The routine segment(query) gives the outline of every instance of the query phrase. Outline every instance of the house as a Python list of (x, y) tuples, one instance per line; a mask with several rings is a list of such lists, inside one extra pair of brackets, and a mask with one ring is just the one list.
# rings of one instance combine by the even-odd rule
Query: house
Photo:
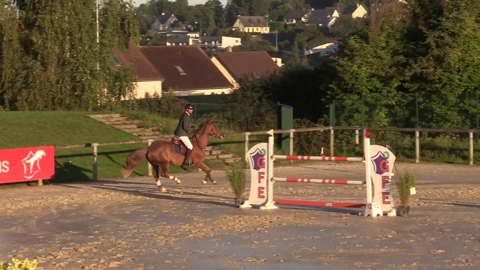
[(259, 16), (238, 16), (232, 27), (233, 30), (236, 31), (251, 33), (268, 33), (271, 31), (270, 30), (267, 17)]
[(327, 8), (312, 11), (308, 18), (307, 24), (312, 25), (316, 25), (330, 28), (336, 21), (340, 16), (340, 15), (336, 8), (334, 7), (325, 7)]
[(189, 43), (189, 39), (188, 35), (180, 35), (176, 34), (178, 35), (167, 35), (165, 43), (166, 46), (183, 46), (190, 45)]
[(327, 56), (332, 55), (336, 53), (338, 49), (338, 44), (335, 40), (331, 40), (310, 49), (305, 50), (304, 55), (307, 56), (317, 54), (320, 56)]
[(310, 15), (311, 11), (312, 10), (306, 10), (300, 9), (298, 10), (293, 10), (289, 12), (284, 16), (284, 20), (286, 24), (295, 24), (299, 22), (301, 22), (306, 23), (309, 15)]
[(221, 39), (221, 43), (220, 47), (225, 49), (227, 48), (231, 48), (239, 46), (243, 45), (242, 44), (241, 39), (240, 37), (236, 37), (222, 36)]
[(114, 49), (114, 58), (117, 65), (122, 67), (130, 69), (135, 73), (136, 78), (134, 84), (134, 89), (131, 96), (124, 97), (124, 99), (143, 98), (146, 96), (155, 96), (162, 97), (163, 83), (165, 79), (148, 60), (137, 46), (132, 45), (125, 51), (118, 49)]
[(197, 46), (174, 46), (170, 47), (162, 46), (152, 46), (150, 47), (142, 47), (141, 51), (150, 62), (164, 78), (163, 87), (163, 91), (172, 93), (177, 96), (211, 95), (212, 94), (229, 94), (233, 92), (234, 86), (229, 81), (212, 62), (206, 54)]
[(174, 31), (185, 31), (186, 29), (185, 25), (180, 21), (177, 18), (174, 14), (167, 15), (163, 13), (158, 17), (157, 17), (155, 21), (152, 23), (151, 28), (152, 31), (163, 33)]
[(212, 58), (212, 62), (223, 72), (227, 71), (230, 76), (227, 76), (231, 82), (237, 86), (239, 81), (244, 79), (248, 80), (250, 79), (267, 78), (280, 71), (280, 69), (267, 52), (263, 51), (241, 51), (239, 52), (217, 52)]
[(358, 4), (354, 4), (346, 6), (341, 12), (342, 16), (347, 16), (352, 18), (353, 19), (364, 18), (366, 17), (368, 13), (366, 9), (360, 4), (356, 3)]
[(221, 46), (221, 37), (217, 36), (201, 36), (200, 39), (200, 46), (206, 48), (217, 48)]
[(190, 37), (188, 45), (194, 45), (199, 46), (205, 48), (221, 48), (225, 49), (227, 48), (231, 48), (242, 45), (241, 40), (242, 39), (238, 37), (218, 36), (193, 36), (191, 37)]

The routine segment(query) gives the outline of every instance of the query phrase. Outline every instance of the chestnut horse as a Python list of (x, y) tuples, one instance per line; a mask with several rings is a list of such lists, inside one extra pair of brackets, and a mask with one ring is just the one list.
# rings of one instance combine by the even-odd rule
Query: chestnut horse
[[(147, 148), (134, 151), (127, 156), (125, 168), (122, 173), (124, 178), (128, 177), (139, 164), (146, 158), (153, 168), (153, 171), (157, 186), (162, 192), (166, 192), (166, 188), (161, 185), (160, 176), (175, 181), (178, 185), (181, 181), (179, 178), (169, 175), (168, 169), (170, 164), (181, 165), (184, 159), (184, 155), (175, 151), (173, 143), (169, 141), (156, 140)], [(216, 183), (211, 176), (211, 169), (204, 163), (206, 146), (208, 145), (208, 140), (209, 136), (214, 136), (219, 138), (223, 138), (223, 134), (212, 121), (205, 121), (200, 125), (192, 139), (193, 150), (190, 157), (190, 163), (205, 172), (205, 178), (202, 182), (206, 184), (208, 180), (214, 184)], [(159, 174), (159, 166), (161, 169), (161, 174)]]

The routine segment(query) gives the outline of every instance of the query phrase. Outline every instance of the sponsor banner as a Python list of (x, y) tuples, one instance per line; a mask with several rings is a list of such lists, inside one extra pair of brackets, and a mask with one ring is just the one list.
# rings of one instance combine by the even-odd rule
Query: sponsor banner
[(20, 148), (10, 149), (0, 149), (0, 183), (7, 183), (22, 182), (51, 179), (55, 175), (54, 146), (39, 146), (37, 147)]
[(392, 180), (394, 164), (396, 157), (390, 150), (385, 147), (377, 145), (370, 145), (370, 157), (372, 165), (371, 168), (371, 177), (373, 181), (373, 194), (372, 199), (374, 204), (381, 206), (383, 213), (391, 211), (394, 207), (394, 202), (392, 194)]
[(248, 160), (249, 160), (250, 170), (251, 184), (249, 197), (248, 201), (250, 205), (259, 206), (265, 204), (268, 198), (267, 191), (267, 168), (268, 164), (267, 157), (267, 143), (260, 143), (251, 148), (247, 154)]

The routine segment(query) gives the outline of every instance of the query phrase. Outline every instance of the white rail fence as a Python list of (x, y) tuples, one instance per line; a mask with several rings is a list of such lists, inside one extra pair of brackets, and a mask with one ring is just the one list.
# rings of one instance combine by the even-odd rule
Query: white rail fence
[[(415, 140), (415, 162), (420, 164), (421, 158), (421, 151), (420, 136), (422, 132), (426, 134), (430, 133), (461, 134), (468, 134), (468, 146), (469, 165), (474, 165), (474, 140), (475, 134), (480, 134), (480, 129), (472, 129), (468, 130), (462, 129), (430, 129), (422, 128), (424, 129), (406, 128), (367, 128), (371, 131), (394, 132), (402, 132), (413, 133)], [(274, 134), (289, 134), (289, 155), (293, 155), (294, 151), (294, 139), (296, 133), (315, 132), (329, 132), (329, 155), (334, 157), (335, 149), (335, 131), (346, 130), (351, 130), (355, 135), (355, 143), (357, 146), (360, 142), (360, 131), (364, 129), (357, 127), (340, 127), (324, 126), (322, 127), (303, 128), (280, 130), (274, 130)], [(250, 139), (253, 136), (264, 136), (268, 134), (268, 131), (256, 131), (252, 132), (244, 132), (245, 148), (245, 153), (247, 153), (249, 149)]]

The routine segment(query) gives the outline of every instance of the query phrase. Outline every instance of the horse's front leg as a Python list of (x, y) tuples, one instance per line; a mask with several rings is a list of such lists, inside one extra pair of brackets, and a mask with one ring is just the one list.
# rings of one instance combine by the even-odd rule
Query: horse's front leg
[(172, 175), (169, 175), (168, 168), (169, 168), (169, 164), (167, 163), (162, 163), (161, 166), (162, 172), (161, 176), (168, 179), (175, 181), (176, 184), (180, 184), (182, 180), (177, 177)]
[(200, 162), (195, 165), (203, 171), (204, 171), (206, 175), (204, 180), (202, 180), (202, 184), (207, 184), (208, 182), (206, 181), (210, 181), (213, 185), (214, 184), (218, 183), (216, 181), (212, 179), (211, 175), (211, 171), (212, 171), (205, 163), (201, 162)]
[(165, 187), (162, 184), (160, 179), (159, 170), (159, 166), (157, 165), (152, 165), (157, 188), (162, 192), (166, 192), (167, 191)]

